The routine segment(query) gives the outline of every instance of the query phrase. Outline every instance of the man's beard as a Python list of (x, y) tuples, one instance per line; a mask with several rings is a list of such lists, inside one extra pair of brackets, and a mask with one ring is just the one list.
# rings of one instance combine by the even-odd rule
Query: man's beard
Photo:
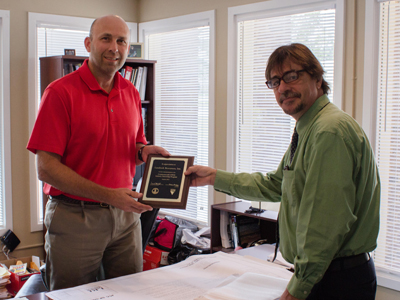
[[(301, 100), (301, 95), (300, 93), (293, 92), (289, 91), (285, 91), (285, 92), (281, 94), (280, 101), (281, 105), (283, 101), (284, 100), (288, 98), (298, 98)], [(304, 109), (304, 105), (302, 101), (301, 101), (300, 102), (295, 108), (290, 110), (282, 108), (284, 112), (285, 113), (289, 115), (294, 115), (303, 110)]]

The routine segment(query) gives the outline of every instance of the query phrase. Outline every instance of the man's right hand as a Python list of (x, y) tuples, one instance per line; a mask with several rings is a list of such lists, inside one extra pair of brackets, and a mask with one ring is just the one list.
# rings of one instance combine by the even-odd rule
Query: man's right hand
[(187, 176), (190, 176), (190, 186), (197, 186), (214, 185), (217, 170), (209, 167), (196, 165), (195, 166), (189, 167), (184, 174)]
[(139, 198), (143, 195), (126, 188), (116, 188), (118, 189), (109, 188), (99, 185), (81, 176), (61, 162), (61, 156), (50, 152), (41, 151), (37, 151), (37, 162), (39, 179), (68, 194), (91, 199), (111, 205), (125, 211), (139, 213), (152, 210), (151, 206), (140, 203), (134, 198)]
[(153, 209), (151, 206), (143, 204), (137, 201), (137, 197), (138, 198), (142, 197), (142, 194), (128, 189), (122, 188), (116, 189), (110, 189), (110, 196), (106, 197), (107, 200), (104, 202), (122, 210), (128, 212), (134, 212), (140, 214), (147, 211), (151, 211)]

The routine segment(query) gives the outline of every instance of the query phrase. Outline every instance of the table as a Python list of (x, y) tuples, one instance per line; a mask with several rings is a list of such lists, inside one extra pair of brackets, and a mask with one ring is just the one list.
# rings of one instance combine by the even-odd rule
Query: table
[[(224, 280), (230, 276), (231, 271), (235, 274), (250, 272), (254, 270), (258, 270), (259, 274), (273, 274), (288, 281), (292, 273), (286, 273), (286, 269), (277, 266), (277, 265), (266, 262), (267, 268), (263, 267), (264, 264), (257, 260), (246, 258), (246, 255), (264, 260), (267, 260), (269, 255), (275, 250), (273, 245), (264, 244), (264, 245), (257, 246), (236, 251), (237, 255), (220, 252), (213, 254), (197, 256), (191, 256), (186, 260), (177, 264), (136, 274), (121, 277), (113, 280), (122, 280), (126, 282), (118, 286), (114, 283), (113, 287), (122, 286), (127, 287), (132, 284), (136, 286), (129, 293), (141, 293), (137, 290), (143, 290), (142, 284), (149, 286), (145, 289), (150, 291), (153, 284), (157, 282), (160, 287), (165, 286), (171, 287), (169, 280), (182, 283), (176, 285), (176, 290), (183, 286), (188, 287), (186, 279), (194, 276), (187, 276), (185, 270), (191, 274), (196, 274), (196, 280), (209, 280), (210, 274), (218, 281)], [(43, 293), (26, 296), (30, 300), (46, 300), (50, 299)], [(203, 286), (207, 283), (203, 281), (202, 285), (194, 286), (193, 292), (206, 292), (209, 288)], [(206, 262), (210, 260), (209, 267), (205, 268), (201, 267), (194, 267), (199, 264), (202, 256)], [(218, 270), (222, 276), (215, 276), (215, 273), (204, 273), (214, 268)], [(106, 287), (110, 281), (98, 282), (98, 284)], [(221, 260), (220, 264), (213, 262), (214, 259)], [(155, 299), (152, 293), (147, 299)], [(179, 269), (179, 275), (176, 275), (176, 269)], [(176, 280), (168, 277), (177, 276)], [(127, 299), (126, 292), (124, 297), (119, 299)], [(76, 288), (81, 289), (86, 285)], [(194, 268), (191, 270), (186, 270), (189, 268)], [(180, 299), (190, 299), (184, 297)], [(175, 270), (171, 274), (171, 270)]]

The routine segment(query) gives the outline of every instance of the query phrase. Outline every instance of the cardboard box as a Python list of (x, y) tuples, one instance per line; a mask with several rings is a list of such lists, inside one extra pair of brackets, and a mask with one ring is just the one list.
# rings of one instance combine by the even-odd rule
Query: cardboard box
[[(8, 291), (12, 294), (15, 295), (22, 287), (29, 278), (31, 276), (34, 274), (40, 274), (40, 272), (38, 272), (27, 274), (21, 275), (17, 275), (11, 272), (10, 281), (12, 282), (6, 286)], [(17, 261), (21, 261), (28, 264), (27, 267), (29, 267), (29, 263), (33, 261), (37, 264), (38, 267), (40, 267), (40, 261), (39, 257), (35, 256), (30, 256), (32, 257), (24, 257), (20, 258), (1, 261), (0, 262), (0, 263), (5, 265), (9, 268), (12, 265), (16, 265)]]
[(143, 271), (157, 268), (163, 265), (168, 265), (168, 256), (169, 252), (147, 245), (143, 256)]

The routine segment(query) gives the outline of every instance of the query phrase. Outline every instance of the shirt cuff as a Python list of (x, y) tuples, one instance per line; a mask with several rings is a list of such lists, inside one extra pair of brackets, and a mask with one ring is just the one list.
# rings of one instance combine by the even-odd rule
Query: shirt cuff
[(304, 282), (304, 280), (297, 278), (295, 274), (291, 277), (291, 279), (287, 287), (288, 292), (294, 297), (300, 299), (306, 299), (309, 295), (313, 286), (311, 283)]
[(216, 177), (214, 183), (214, 189), (217, 191), (225, 193), (230, 193), (230, 185), (233, 178), (234, 173), (218, 170), (217, 169)]

